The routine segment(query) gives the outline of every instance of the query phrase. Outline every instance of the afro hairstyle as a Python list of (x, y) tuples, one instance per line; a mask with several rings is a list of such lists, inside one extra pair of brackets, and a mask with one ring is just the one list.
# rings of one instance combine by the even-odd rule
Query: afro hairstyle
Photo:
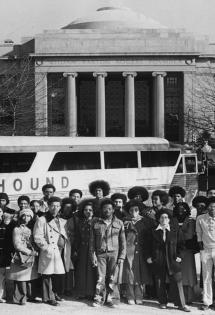
[(204, 203), (206, 205), (207, 204), (207, 200), (208, 198), (204, 196), (199, 196), (195, 197), (192, 201), (192, 206), (196, 208), (197, 204), (200, 203)]
[(126, 203), (124, 208), (127, 213), (129, 214), (129, 209), (132, 207), (138, 207), (139, 209), (139, 213), (142, 214), (143, 214), (145, 209), (145, 205), (141, 202), (137, 200), (133, 199), (132, 199)]
[(83, 194), (81, 190), (77, 189), (72, 189), (69, 193), (69, 197), (73, 196), (72, 195), (72, 194), (77, 193), (81, 196), (80, 197), (81, 199)]
[(161, 215), (165, 214), (168, 215), (169, 220), (170, 218), (171, 220), (172, 216), (169, 210), (167, 209), (162, 209), (156, 213), (156, 220), (159, 221), (159, 220), (161, 216)]
[(159, 196), (160, 200), (162, 204), (162, 205), (166, 205), (167, 204), (169, 200), (169, 196), (168, 195), (165, 191), (161, 190), (157, 190), (153, 191), (151, 198), (153, 198), (155, 196)]
[(119, 199), (120, 199), (124, 202), (123, 203), (124, 206), (127, 200), (127, 196), (125, 194), (119, 193), (115, 193), (111, 195), (111, 199), (114, 203), (114, 200)]
[(50, 188), (53, 189), (54, 193), (56, 190), (56, 189), (54, 185), (52, 184), (45, 184), (44, 186), (43, 184), (42, 191), (44, 194), (45, 190)]
[(184, 198), (186, 194), (186, 191), (180, 186), (174, 186), (170, 188), (169, 191), (169, 196), (172, 197), (176, 194), (182, 195), (180, 196), (183, 198)]
[(211, 203), (215, 203), (215, 197), (209, 197), (211, 198), (207, 198), (207, 202), (206, 207), (207, 209)]
[(82, 200), (79, 205), (79, 210), (78, 217), (83, 218), (84, 218), (84, 210), (86, 206), (91, 206), (93, 210), (93, 214), (95, 211), (95, 206), (94, 199), (90, 198), (89, 198)]
[(6, 200), (6, 204), (8, 205), (9, 203), (9, 198), (7, 194), (5, 193), (0, 193), (0, 199), (2, 199)]
[(131, 188), (130, 188), (128, 192), (128, 198), (131, 200), (135, 198), (135, 196), (140, 195), (141, 195), (143, 201), (146, 201), (148, 199), (149, 195), (149, 194), (146, 188), (145, 188), (141, 186), (135, 186)]
[(105, 197), (105, 196), (109, 195), (110, 189), (109, 183), (103, 180), (98, 180), (91, 182), (89, 185), (89, 190), (92, 195), (95, 196), (95, 193), (96, 189), (101, 188), (103, 192), (103, 196)]
[(19, 205), (22, 200), (28, 201), (27, 202), (30, 206), (30, 198), (26, 195), (21, 195), (18, 199), (17, 201), (18, 205)]

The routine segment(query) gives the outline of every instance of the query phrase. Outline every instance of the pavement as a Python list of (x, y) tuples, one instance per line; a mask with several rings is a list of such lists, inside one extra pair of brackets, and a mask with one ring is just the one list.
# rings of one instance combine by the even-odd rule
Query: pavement
[[(69, 298), (65, 301), (60, 303), (60, 305), (56, 307), (50, 306), (46, 304), (40, 303), (30, 303), (30, 302), (23, 306), (6, 303), (0, 305), (0, 315), (65, 315), (99, 315), (103, 314), (120, 315), (131, 315), (132, 313), (136, 315), (163, 315), (186, 314), (173, 306), (173, 304), (168, 304), (168, 308), (164, 310), (159, 309), (157, 301), (144, 301), (143, 305), (130, 305), (123, 303), (121, 303), (114, 308), (112, 308), (105, 306), (95, 308), (90, 305), (88, 301), (75, 301)], [(188, 308), (192, 311), (188, 314), (198, 315), (205, 314), (210, 314), (214, 313), (214, 310), (202, 311), (197, 308), (201, 305), (197, 303)]]

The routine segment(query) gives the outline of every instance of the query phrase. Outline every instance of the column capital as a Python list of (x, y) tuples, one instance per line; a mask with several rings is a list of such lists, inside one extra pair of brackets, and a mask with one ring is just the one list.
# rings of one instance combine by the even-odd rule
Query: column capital
[(152, 74), (153, 77), (161, 76), (164, 77), (168, 74), (166, 72), (158, 71), (154, 72)]
[(137, 76), (137, 72), (127, 71), (129, 72), (124, 72), (122, 73), (123, 77), (132, 76), (132, 77), (136, 77)]
[(107, 77), (107, 73), (105, 72), (94, 72), (93, 75), (93, 77), (97, 77), (100, 76), (104, 78)]
[(79, 75), (77, 74), (79, 73), (75, 72), (68, 73), (70, 72), (66, 73), (63, 73), (63, 76), (65, 77), (72, 76), (70, 77), (75, 78)]

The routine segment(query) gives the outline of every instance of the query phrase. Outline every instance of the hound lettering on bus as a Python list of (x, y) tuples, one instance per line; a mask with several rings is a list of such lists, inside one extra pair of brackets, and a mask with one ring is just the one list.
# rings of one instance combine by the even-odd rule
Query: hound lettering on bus
[[(27, 179), (27, 189), (28, 187), (30, 191), (36, 191), (41, 190), (41, 187), (45, 184), (51, 184), (55, 185), (55, 183), (59, 190), (60, 189), (66, 189), (69, 185), (69, 178), (64, 176), (59, 178), (60, 177), (54, 178), (55, 177), (47, 178), (49, 177), (39, 178), (31, 178)], [(8, 184), (4, 178), (0, 183), (0, 191), (2, 192), (6, 192), (6, 190), (11, 190), (11, 186), (13, 188), (14, 192), (20, 192), (23, 188), (24, 190), (24, 182), (26, 182), (26, 180), (18, 178), (15, 178), (10, 185), (10, 189), (7, 185)]]

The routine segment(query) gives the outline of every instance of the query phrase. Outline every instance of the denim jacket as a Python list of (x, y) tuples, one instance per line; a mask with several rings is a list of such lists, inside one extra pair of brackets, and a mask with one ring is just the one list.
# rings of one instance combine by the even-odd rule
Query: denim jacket
[(124, 226), (121, 220), (120, 220), (115, 217), (113, 217), (112, 222), (108, 227), (102, 218), (95, 218), (92, 227), (90, 239), (90, 253), (92, 258), (94, 254), (98, 255), (103, 253), (108, 252), (118, 251), (118, 259), (125, 259), (126, 251), (126, 242), (125, 237)]

